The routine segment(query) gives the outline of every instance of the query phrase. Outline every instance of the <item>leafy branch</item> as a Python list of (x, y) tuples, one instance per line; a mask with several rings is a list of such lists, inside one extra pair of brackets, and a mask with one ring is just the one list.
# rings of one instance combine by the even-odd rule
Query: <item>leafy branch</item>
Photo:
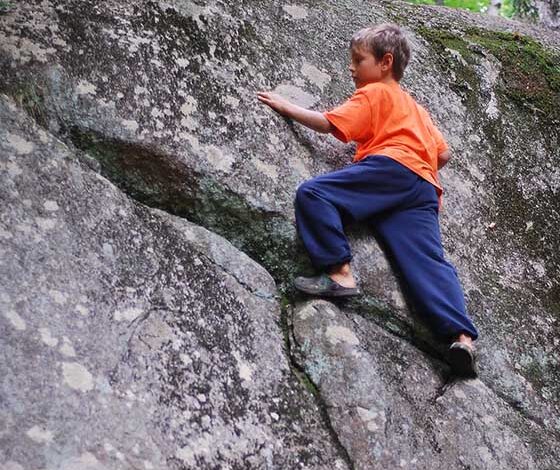
[(8, 13), (11, 8), (13, 8), (13, 6), (11, 3), (4, 1), (0, 1), (0, 15)]

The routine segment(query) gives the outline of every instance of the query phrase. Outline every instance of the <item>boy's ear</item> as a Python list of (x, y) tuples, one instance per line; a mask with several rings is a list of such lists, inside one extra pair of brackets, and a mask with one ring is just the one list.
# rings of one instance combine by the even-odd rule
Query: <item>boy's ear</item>
[(392, 69), (393, 61), (394, 61), (393, 54), (388, 52), (383, 57), (381, 63), (382, 67), (387, 70), (388, 69)]

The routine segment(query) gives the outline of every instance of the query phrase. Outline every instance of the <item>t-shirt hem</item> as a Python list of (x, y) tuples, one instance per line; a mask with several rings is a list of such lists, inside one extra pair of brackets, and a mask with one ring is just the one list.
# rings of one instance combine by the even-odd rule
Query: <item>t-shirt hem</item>
[(374, 153), (368, 154), (363, 156), (358, 159), (354, 158), (354, 162), (358, 162), (367, 157), (372, 156), (384, 156), (392, 159), (396, 161), (425, 180), (434, 185), (438, 191), (438, 194), (443, 193), (443, 189), (441, 185), (437, 181), (435, 178), (428, 178), (427, 176), (410, 165), (407, 164), (407, 162), (394, 155), (389, 154), (384, 152)]

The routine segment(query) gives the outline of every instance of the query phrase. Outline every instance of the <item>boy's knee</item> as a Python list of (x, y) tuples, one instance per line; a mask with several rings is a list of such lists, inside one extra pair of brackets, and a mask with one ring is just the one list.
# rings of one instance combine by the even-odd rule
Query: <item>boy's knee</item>
[(306, 181), (299, 186), (296, 192), (296, 202), (304, 200), (308, 198), (313, 194), (315, 190), (315, 186), (314, 181), (313, 179)]

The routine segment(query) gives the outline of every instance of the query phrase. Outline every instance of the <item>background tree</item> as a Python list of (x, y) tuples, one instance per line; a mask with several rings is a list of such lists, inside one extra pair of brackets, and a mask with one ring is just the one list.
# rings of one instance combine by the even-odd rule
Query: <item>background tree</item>
[(496, 16), (500, 15), (505, 17), (537, 22), (552, 29), (560, 29), (560, 0), (406, 0), (411, 3), (422, 4), (428, 4), (467, 9), (476, 12), (485, 13)]
[(538, 13), (539, 21), (542, 24), (553, 29), (560, 30), (560, 0), (535, 0), (535, 6)]
[(502, 2), (502, 0), (491, 0), (488, 7), (487, 12), (489, 14), (493, 16), (499, 16), (501, 12)]

